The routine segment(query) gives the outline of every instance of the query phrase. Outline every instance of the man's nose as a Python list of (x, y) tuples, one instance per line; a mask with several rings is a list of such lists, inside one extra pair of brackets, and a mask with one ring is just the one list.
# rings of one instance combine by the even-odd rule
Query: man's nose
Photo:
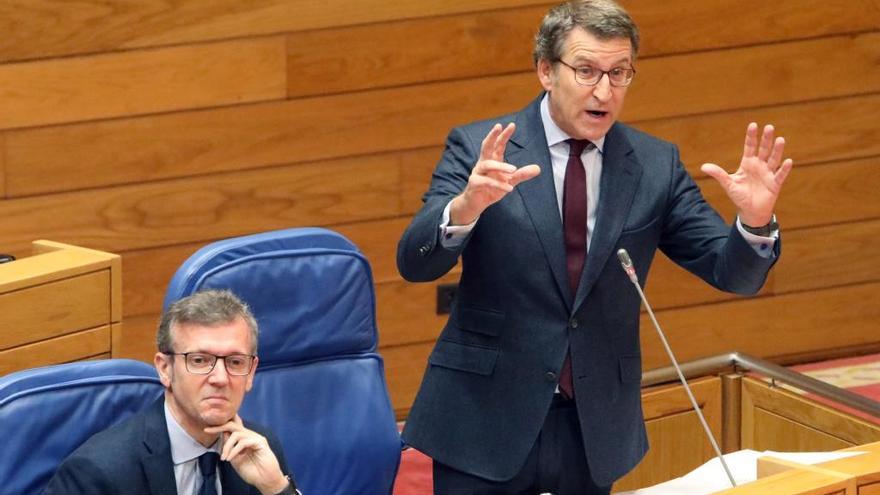
[(610, 100), (612, 93), (612, 87), (610, 83), (610, 77), (608, 73), (604, 73), (596, 84), (593, 89), (593, 95), (601, 102), (606, 102)]
[(221, 358), (218, 358), (213, 369), (209, 374), (208, 379), (213, 383), (222, 383), (228, 381), (229, 375), (227, 370), (225, 366), (225, 360)]

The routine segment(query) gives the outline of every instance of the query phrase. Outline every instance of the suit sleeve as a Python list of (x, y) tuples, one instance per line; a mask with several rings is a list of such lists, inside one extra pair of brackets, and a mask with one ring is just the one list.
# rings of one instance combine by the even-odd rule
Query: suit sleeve
[(451, 248), (443, 247), (439, 241), (439, 227), (442, 222), (442, 213), (447, 204), (466, 187), (471, 171), (479, 157), (479, 145), (463, 129), (458, 128), (452, 130), (447, 138), (445, 150), (433, 174), (430, 186), (423, 198), (424, 205), (412, 220), (398, 244), (397, 257), (398, 270), (407, 281), (417, 282), (434, 280), (444, 275), (456, 265), (459, 256), (467, 245), (470, 235), (460, 244)]
[(63, 462), (47, 485), (43, 495), (69, 495), (88, 494), (100, 495), (105, 494), (109, 495), (115, 493), (103, 472), (92, 460), (81, 456), (72, 456)]
[(659, 247), (669, 258), (718, 289), (743, 295), (756, 294), (763, 285), (770, 269), (778, 258), (780, 247), (780, 239), (774, 245), (775, 256), (768, 259), (757, 254), (740, 233), (735, 224), (729, 226), (704, 199), (698, 187), (680, 160), (677, 147), (673, 147), (674, 168), (670, 188), (669, 208), (665, 217), (663, 233)]

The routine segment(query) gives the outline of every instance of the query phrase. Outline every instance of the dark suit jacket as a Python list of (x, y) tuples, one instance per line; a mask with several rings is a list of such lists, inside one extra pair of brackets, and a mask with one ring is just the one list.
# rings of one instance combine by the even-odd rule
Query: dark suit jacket
[[(577, 406), (587, 457), (595, 482), (607, 486), (635, 466), (648, 449), (640, 401), (641, 362), (639, 336), (640, 299), (619, 264), (614, 252), (625, 247), (634, 261), (642, 284), (658, 247), (673, 260), (719, 289), (745, 294), (757, 293), (775, 259), (764, 259), (708, 205), (680, 162), (677, 147), (616, 122), (605, 138), (597, 221), (577, 294), (573, 299), (568, 289), (563, 232), (553, 181), (550, 157), (539, 109), (540, 97), (518, 113), (453, 129), (422, 206), (398, 245), (398, 269), (410, 281), (431, 281), (447, 273), (461, 257), (462, 273), (451, 314), (429, 358), (429, 364), (403, 433), (405, 441), (438, 461), (462, 471), (496, 481), (511, 479), (520, 469), (543, 424), (552, 399), (565, 354), (570, 344)], [(442, 248), (438, 233), (444, 207), (463, 188), (479, 155), (480, 143), (495, 122), (513, 122), (518, 126), (506, 149), (505, 161), (517, 166), (538, 163), (543, 172), (484, 211), (467, 240), (457, 249)]]
[[(177, 493), (170, 448), (170, 443), (164, 413), (164, 398), (160, 398), (149, 409), (95, 435), (70, 455), (61, 465), (47, 486), (46, 495), (67, 495), (78, 494), (99, 495), (103, 494), (152, 495), (165, 495)], [(220, 462), (220, 470), (224, 495), (259, 495), (259, 491), (242, 480), (228, 462)], [(266, 437), (285, 474), (287, 466), (280, 443), (272, 432), (250, 423), (245, 423), (246, 427)]]

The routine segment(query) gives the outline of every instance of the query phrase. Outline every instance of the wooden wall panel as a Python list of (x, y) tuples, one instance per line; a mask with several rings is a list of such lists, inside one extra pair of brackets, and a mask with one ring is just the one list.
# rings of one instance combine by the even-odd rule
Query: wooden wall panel
[[(533, 69), (531, 55), (534, 34), (549, 6), (556, 3), (549, 2), (544, 5), (435, 18), (426, 18), (346, 27), (337, 29), (299, 32), (289, 35), (289, 96), (298, 96), (351, 91), (512, 72), (527, 72)], [(861, 0), (857, 6), (852, 3), (792, 0), (768, 3), (754, 0), (732, 3), (722, 0), (698, 2), (676, 0), (664, 2), (640, 1), (624, 2), (639, 23), (643, 41), (639, 59), (684, 52), (691, 52), (870, 30), (880, 27), (880, 15), (867, 9), (870, 0)], [(400, 46), (407, 46), (406, 56), (401, 56)], [(720, 18), (727, 20), (720, 26), (715, 20)], [(735, 71), (725, 70), (724, 78)]]
[(285, 51), (283, 37), (268, 38), (178, 47), (118, 54), (109, 54), (67, 59), (0, 65), (0, 105), (4, 110), (0, 115), (0, 128), (12, 128), (135, 115), (149, 113), (280, 99), (285, 95)]
[[(769, 357), (864, 344), (876, 343), (877, 337), (877, 322), (880, 317), (880, 281), (835, 288), (740, 300), (718, 304), (658, 311), (656, 316), (676, 354), (677, 359), (682, 362), (734, 350), (761, 357)], [(668, 365), (668, 358), (660, 345), (654, 328), (647, 316), (643, 314), (641, 324), (643, 369), (653, 369)]]
[[(440, 145), (450, 127), (478, 118), (488, 118), (525, 105), (540, 89), (534, 74), (528, 73), (429, 84), (255, 105), (14, 132), (7, 135), (7, 188), (12, 196), (196, 174)], [(753, 80), (763, 65), (775, 65), (780, 73), (801, 72), (804, 58), (823, 65), (830, 71), (844, 72), (854, 65), (871, 65), (880, 54), (880, 35), (864, 35), (731, 50), (711, 56), (700, 54), (646, 60), (628, 95), (626, 120), (635, 121), (680, 115), (685, 107), (690, 114), (838, 96), (845, 93), (880, 91), (880, 71), (857, 78), (842, 78), (846, 84), (824, 86), (802, 78)], [(722, 140), (740, 145), (746, 122), (726, 128)], [(688, 86), (680, 81), (700, 81), (713, 91)], [(80, 165), (74, 169), (65, 165), (72, 162)], [(751, 91), (751, 87), (762, 87), (764, 91)]]
[(0, 61), (5, 61), (115, 50), (130, 48), (191, 42), (367, 23), (395, 19), (504, 8), (543, 2), (524, 0), (445, 0), (441, 2), (424, 2), (420, 0), (406, 0), (394, 2), (378, 2), (371, 0), (331, 0), (320, 2), (306, 2), (298, 0), (263, 0), (243, 3), (239, 0), (192, 0), (184, 2), (170, 2), (162, 0), (140, 0), (136, 2), (121, 0), (84, 0), (73, 2), (62, 0), (8, 0), (0, 4), (0, 29), (5, 35), (0, 41)]
[[(635, 126), (641, 130), (675, 143), (679, 146), (682, 159), (694, 177), (703, 176), (698, 167), (706, 162), (716, 163), (731, 171), (738, 165), (742, 154), (743, 140), (747, 123), (773, 124), (786, 141), (786, 152), (794, 159), (796, 168), (807, 164), (880, 155), (880, 126), (876, 125), (876, 109), (880, 107), (880, 94), (866, 95), (731, 111), (637, 122)], [(833, 125), (816, 125), (816, 115), (834, 115)]]
[(880, 239), (880, 219), (866, 221), (837, 224), (815, 229), (797, 230), (784, 234), (784, 253), (774, 270), (776, 275), (773, 284), (774, 292), (781, 293), (820, 289), (824, 287), (843, 285), (880, 280), (880, 251), (877, 247), (877, 239)]
[(58, 241), (110, 251), (121, 251), (162, 244), (182, 243), (203, 237), (214, 238), (235, 236), (250, 232), (283, 228), (295, 225), (325, 225), (354, 220), (398, 215), (398, 200), (395, 190), (398, 167), (393, 162), (341, 161), (206, 176), (195, 178), (11, 200), (0, 203), (0, 230), (5, 233), (6, 249), (16, 252), (22, 251), (33, 237), (48, 237)]

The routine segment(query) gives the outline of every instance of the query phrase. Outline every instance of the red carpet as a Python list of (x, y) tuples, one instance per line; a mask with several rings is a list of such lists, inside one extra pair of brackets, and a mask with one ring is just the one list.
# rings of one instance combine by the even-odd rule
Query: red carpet
[(414, 449), (408, 449), (402, 453), (400, 466), (393, 490), (393, 495), (432, 495), (433, 491), (432, 484), (432, 474), (431, 459)]

